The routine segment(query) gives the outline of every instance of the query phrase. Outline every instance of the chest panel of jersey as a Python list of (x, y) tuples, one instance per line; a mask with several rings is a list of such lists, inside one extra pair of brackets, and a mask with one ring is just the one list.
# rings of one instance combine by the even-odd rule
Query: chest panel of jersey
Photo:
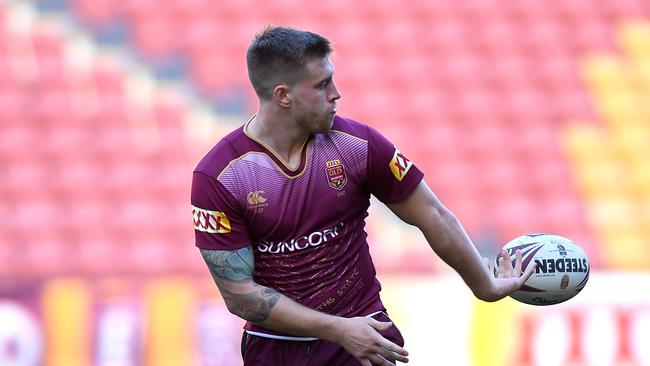
[(251, 152), (240, 158), (221, 174), (218, 179), (236, 198), (245, 212), (244, 216), (255, 257), (255, 278), (258, 283), (275, 288), (300, 302), (317, 309), (340, 311), (349, 303), (348, 294), (352, 290), (359, 290), (374, 283), (375, 270), (372, 265), (365, 240), (364, 221), (369, 203), (369, 193), (366, 188), (367, 150), (367, 141), (338, 131), (331, 131), (327, 134), (316, 135), (307, 145), (306, 163), (303, 170), (293, 176), (286, 174), (268, 154), (257, 152)]

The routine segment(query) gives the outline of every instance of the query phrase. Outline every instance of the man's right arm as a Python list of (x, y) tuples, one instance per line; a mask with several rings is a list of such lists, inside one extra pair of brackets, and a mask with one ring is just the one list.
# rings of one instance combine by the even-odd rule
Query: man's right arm
[(246, 320), (273, 330), (298, 336), (310, 336), (338, 343), (365, 365), (370, 366), (372, 362), (377, 365), (393, 365), (385, 360), (396, 360), (407, 363), (407, 351), (384, 338), (376, 330), (386, 330), (392, 324), (377, 321), (371, 318), (342, 318), (322, 313), (301, 305), (271, 288), (256, 284), (253, 278), (254, 259), (251, 246), (235, 250), (213, 250), (201, 249), (201, 253), (230, 312)]

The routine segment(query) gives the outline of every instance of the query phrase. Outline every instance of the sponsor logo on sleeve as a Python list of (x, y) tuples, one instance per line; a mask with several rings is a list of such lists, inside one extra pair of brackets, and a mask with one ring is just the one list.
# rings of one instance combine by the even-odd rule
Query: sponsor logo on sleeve
[(392, 159), (389, 164), (391, 171), (398, 181), (402, 181), (402, 180), (406, 175), (413, 164), (410, 160), (403, 155), (396, 147), (395, 151)]
[(203, 232), (221, 234), (223, 234), (231, 232), (231, 226), (228, 218), (225, 213), (218, 211), (213, 211), (200, 208), (192, 205), (193, 221), (194, 229)]
[(329, 186), (337, 190), (341, 190), (345, 186), (347, 182), (347, 177), (345, 168), (341, 161), (337, 159), (326, 162), (326, 170), (328, 181)]

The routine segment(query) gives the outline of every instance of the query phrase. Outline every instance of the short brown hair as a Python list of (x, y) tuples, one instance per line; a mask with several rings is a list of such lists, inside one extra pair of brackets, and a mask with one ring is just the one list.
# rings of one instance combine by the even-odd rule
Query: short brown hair
[(310, 59), (327, 57), (332, 51), (331, 43), (326, 38), (314, 33), (286, 27), (268, 27), (257, 35), (248, 48), (246, 58), (249, 78), (258, 96), (262, 99), (270, 99), (273, 89), (280, 84), (291, 85), (304, 76), (304, 65)]

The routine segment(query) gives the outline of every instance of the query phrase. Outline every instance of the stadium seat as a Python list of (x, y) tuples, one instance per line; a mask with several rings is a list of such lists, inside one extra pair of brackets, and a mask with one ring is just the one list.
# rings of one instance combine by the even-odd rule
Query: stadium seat
[[(1, 80), (0, 83), (0, 113), (4, 117), (0, 119), (0, 125), (2, 128), (17, 123), (22, 114), (27, 108), (27, 99), (25, 95), (22, 91), (14, 89), (11, 85), (3, 85)], [(3, 57), (0, 56), (0, 66), (1, 66)]]
[(521, 49), (530, 57), (545, 57), (550, 54), (554, 55), (566, 53), (566, 43), (561, 41), (567, 37), (568, 29), (561, 24), (550, 19), (538, 19), (527, 24), (526, 30), (527, 35), (521, 44)]
[(643, 22), (630, 22), (623, 25), (617, 35), (618, 40), (622, 47), (625, 54), (630, 56), (631, 60), (638, 63), (646, 62), (650, 62), (650, 26)]
[(101, 28), (111, 25), (112, 23), (120, 13), (119, 3), (109, 0), (73, 0), (71, 6), (75, 14), (80, 18), (84, 20), (84, 22), (92, 27)]
[[(479, 57), (491, 60), (496, 63), (508, 58), (515, 57), (525, 57), (525, 55), (521, 55), (519, 51), (519, 45), (517, 41), (517, 28), (513, 23), (503, 18), (492, 21), (486, 21), (477, 25), (478, 30), (470, 40), (473, 49)], [(487, 72), (492, 68), (486, 68)]]
[(544, 217), (539, 209), (534, 199), (528, 196), (521, 196), (517, 197), (512, 197), (507, 200), (501, 200), (489, 201), (491, 205), (490, 208), (486, 213), (485, 220), (492, 223), (503, 240), (508, 241), (525, 233), (547, 232), (547, 225), (544, 221)]
[(137, 25), (130, 34), (132, 43), (149, 59), (155, 63), (162, 63), (166, 59), (172, 56), (178, 48), (177, 38), (172, 25), (173, 19), (160, 15), (155, 15), (151, 14), (137, 20)]
[(557, 194), (545, 197), (540, 208), (545, 217), (543, 220), (548, 226), (548, 230), (571, 238), (573, 233), (580, 232), (585, 226), (585, 220), (582, 219), (585, 213), (582, 205), (574, 199), (572, 194)]
[(622, 0), (620, 1), (615, 1), (603, 3), (598, 9), (606, 20), (612, 20), (630, 18), (641, 18), (650, 16), (650, 10), (647, 5), (647, 3), (642, 0)]
[(650, 157), (647, 155), (643, 158), (631, 163), (630, 166), (631, 175), (630, 180), (631, 180), (630, 185), (631, 195), (641, 202), (646, 202), (650, 203), (650, 166), (648, 163)]

